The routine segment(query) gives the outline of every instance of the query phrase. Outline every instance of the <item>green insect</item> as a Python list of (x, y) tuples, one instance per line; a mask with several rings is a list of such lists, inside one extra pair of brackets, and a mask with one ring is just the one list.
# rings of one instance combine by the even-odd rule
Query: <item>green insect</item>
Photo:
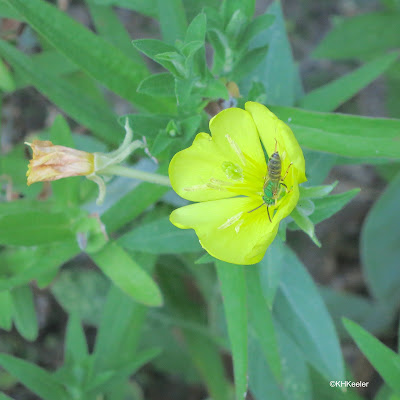
[(270, 222), (272, 221), (269, 211), (269, 207), (277, 204), (277, 202), (280, 198), (281, 186), (284, 186), (287, 192), (287, 187), (284, 181), (288, 173), (292, 163), (290, 163), (283, 177), (281, 176), (282, 168), (281, 158), (277, 149), (277, 142), (275, 138), (276, 143), (274, 153), (270, 156), (267, 167), (267, 174), (264, 181), (263, 191), (264, 193), (262, 197), (263, 201), (261, 205), (250, 211), (251, 212), (256, 210), (261, 207), (265, 204), (267, 207), (267, 211)]

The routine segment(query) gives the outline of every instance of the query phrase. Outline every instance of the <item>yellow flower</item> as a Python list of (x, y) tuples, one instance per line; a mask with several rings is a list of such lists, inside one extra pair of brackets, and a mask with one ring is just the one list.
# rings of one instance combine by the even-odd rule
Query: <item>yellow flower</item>
[(32, 144), (26, 143), (33, 149), (33, 156), (29, 164), (27, 174), (27, 184), (30, 185), (33, 183), (43, 181), (52, 181), (67, 177), (89, 175), (94, 172), (94, 156), (93, 154), (67, 147), (55, 145), (50, 141), (46, 141), (34, 140)]
[[(199, 133), (190, 147), (176, 154), (170, 163), (169, 174), (173, 189), (183, 198), (197, 203), (182, 207), (172, 212), (170, 219), (175, 226), (184, 229), (194, 229), (204, 249), (215, 258), (231, 263), (245, 265), (257, 263), (262, 259), (268, 247), (276, 236), (280, 221), (291, 213), (299, 199), (299, 184), (306, 181), (303, 153), (290, 128), (264, 106), (254, 102), (247, 102), (244, 110), (236, 108), (226, 109), (210, 120), (210, 129), (212, 136), (206, 133)], [(267, 207), (263, 199), (264, 187), (268, 177), (267, 165), (260, 139), (269, 157), (277, 150), (281, 161), (281, 180), (287, 174), (284, 180), (279, 183), (278, 190), (274, 197), (274, 203)]]

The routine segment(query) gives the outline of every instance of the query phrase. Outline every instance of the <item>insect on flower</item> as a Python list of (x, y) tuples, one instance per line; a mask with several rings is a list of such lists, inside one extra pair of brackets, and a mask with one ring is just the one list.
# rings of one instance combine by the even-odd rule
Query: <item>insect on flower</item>
[(277, 206), (277, 202), (281, 197), (282, 185), (285, 189), (287, 193), (288, 191), (287, 186), (284, 181), (289, 171), (289, 169), (292, 164), (291, 162), (288, 167), (284, 176), (281, 176), (281, 158), (277, 149), (277, 140), (276, 142), (275, 151), (271, 156), (268, 162), (267, 169), (267, 175), (265, 178), (263, 189), (264, 195), (262, 196), (263, 202), (262, 204), (253, 210), (249, 211), (251, 212), (261, 207), (265, 204), (267, 207), (268, 218), (272, 224), (272, 220), (269, 211), (269, 207), (273, 205)]
[[(277, 233), (280, 221), (289, 215), (297, 204), (299, 197), (299, 184), (305, 181), (305, 163), (302, 151), (290, 128), (264, 106), (254, 102), (247, 102), (244, 110), (237, 108), (230, 108), (222, 111), (209, 121), (211, 134), (199, 133), (190, 147), (177, 153), (170, 162), (169, 175), (173, 189), (182, 197), (195, 203), (174, 210), (170, 217), (171, 223), (182, 229), (194, 229), (203, 248), (215, 258), (235, 264), (254, 264), (260, 261)], [(261, 142), (268, 156), (268, 166), (264, 153)]]

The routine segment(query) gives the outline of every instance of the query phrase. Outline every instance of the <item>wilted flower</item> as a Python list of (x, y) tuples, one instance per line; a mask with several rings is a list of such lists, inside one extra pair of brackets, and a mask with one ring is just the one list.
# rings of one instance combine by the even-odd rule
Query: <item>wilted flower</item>
[[(169, 172), (172, 187), (181, 197), (198, 203), (179, 208), (172, 212), (170, 219), (173, 224), (182, 229), (194, 229), (204, 249), (215, 258), (231, 263), (247, 265), (259, 262), (277, 233), (280, 221), (291, 213), (299, 199), (299, 184), (305, 181), (305, 163), (302, 151), (289, 127), (279, 119), (263, 105), (253, 102), (247, 102), (244, 110), (236, 108), (225, 109), (209, 121), (212, 136), (206, 133), (199, 133), (190, 147), (176, 154), (170, 163)], [(276, 151), (281, 161), (281, 167), (276, 190), (270, 191), (267, 164), (260, 139), (269, 157)], [(267, 208), (266, 200), (270, 203)]]
[(144, 142), (139, 140), (133, 141), (133, 133), (129, 125), (128, 119), (126, 119), (125, 126), (125, 137), (123, 142), (118, 149), (109, 153), (90, 153), (63, 146), (55, 145), (49, 141), (34, 140), (33, 143), (26, 143), (33, 149), (33, 155), (28, 167), (27, 176), (27, 181), (28, 185), (36, 182), (45, 181), (52, 181), (67, 177), (78, 176), (85, 176), (96, 183), (99, 188), (99, 194), (97, 200), (97, 205), (103, 202), (106, 192), (106, 187), (102, 176), (116, 175), (129, 176), (163, 184), (167, 183), (159, 176), (127, 168), (119, 165), (122, 162), (134, 151), (139, 148), (143, 148), (148, 152)]
[(30, 185), (33, 183), (43, 181), (52, 181), (67, 177), (89, 175), (94, 172), (94, 155), (86, 152), (63, 146), (55, 145), (50, 141), (46, 141), (34, 140), (33, 143), (26, 143), (33, 149), (33, 155), (28, 167), (27, 176), (27, 184)]

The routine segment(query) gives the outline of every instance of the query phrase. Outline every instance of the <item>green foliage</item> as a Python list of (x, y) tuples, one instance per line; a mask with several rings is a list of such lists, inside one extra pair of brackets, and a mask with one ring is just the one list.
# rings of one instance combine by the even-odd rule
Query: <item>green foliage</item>
[(235, 391), (237, 400), (244, 398), (247, 392), (248, 358), (247, 312), (246, 291), (245, 272), (244, 267), (231, 265), (221, 261), (216, 261), (216, 267), (221, 286), (221, 291), (223, 298), (225, 315), (232, 352), (234, 377), (236, 390)]
[(352, 97), (360, 90), (374, 80), (390, 67), (398, 58), (398, 53), (389, 53), (369, 62), (352, 72), (310, 92), (301, 99), (300, 104), (301, 108), (311, 109), (317, 111), (333, 111), (343, 103)]
[(361, 253), (366, 280), (374, 297), (394, 306), (398, 305), (400, 301), (398, 287), (400, 278), (398, 272), (399, 246), (397, 246), (397, 236), (399, 220), (399, 214), (397, 210), (400, 193), (399, 187), (400, 181), (400, 176), (398, 173), (371, 210), (363, 227), (361, 238)]
[[(293, 56), (280, 1), (255, 17), (255, 0), (150, 0), (85, 0), (94, 32), (45, 0), (0, 0), (0, 16), (25, 22), (33, 51), (27, 51), (20, 35), (11, 40), (5, 33), (0, 41), (0, 88), (3, 104), (15, 93), (32, 86), (75, 122), (57, 114), (48, 130), (34, 132), (26, 141), (39, 139), (90, 152), (106, 152), (121, 144), (126, 119), (133, 131), (134, 140), (145, 141), (145, 147), (123, 161), (128, 165), (149, 156), (160, 164), (140, 161), (136, 167), (143, 172), (167, 175), (169, 162), (177, 152), (190, 146), (197, 132), (206, 132), (210, 113), (251, 100), (263, 103), (291, 127), (305, 153), (307, 182), (300, 187), (300, 198), (293, 213), (281, 223), (279, 234), (259, 264), (247, 267), (227, 264), (205, 253), (194, 231), (178, 229), (167, 218), (172, 209), (187, 204), (172, 193), (169, 187), (147, 182), (128, 184), (125, 178), (110, 178), (106, 183), (110, 190), (103, 207), (94, 206), (95, 185), (80, 176), (26, 187), (27, 151), (21, 141), (0, 156), (0, 328), (31, 341), (38, 339), (41, 310), (35, 303), (37, 292), (52, 296), (67, 315), (63, 364), (51, 373), (38, 366), (44, 364), (36, 353), (5, 345), (3, 351), (20, 355), (0, 354), (0, 365), (7, 374), (43, 399), (120, 400), (145, 398), (134, 387), (146, 386), (148, 370), (171, 376), (177, 381), (204, 385), (213, 400), (240, 400), (248, 391), (255, 400), (274, 399), (361, 399), (355, 391), (329, 388), (329, 380), (354, 379), (344, 365), (339, 339), (353, 339), (386, 383), (375, 399), (396, 399), (399, 395), (399, 356), (370, 335), (391, 334), (398, 317), (400, 283), (398, 233), (400, 120), (332, 113), (384, 73), (387, 84), (387, 109), (390, 116), (399, 117), (399, 8), (397, 0), (381, 1), (386, 10), (338, 20), (312, 55), (337, 60), (356, 59), (363, 64), (305, 94), (298, 67)], [(332, 194), (337, 183), (322, 184), (335, 164), (375, 164), (389, 184), (367, 216), (361, 235), (361, 257), (366, 281), (373, 298), (317, 285), (286, 241), (286, 230), (302, 230), (319, 246), (315, 225), (333, 216), (361, 192), (356, 187)], [(144, 38), (131, 37), (114, 6), (134, 11), (155, 20), (160, 32)], [(119, 119), (110, 101), (117, 96), (125, 100), (124, 113)], [(220, 354), (232, 354), (234, 384), (228, 379), (228, 359)], [(241, 95), (228, 92), (232, 81), (238, 85)], [(150, 366), (135, 378), (136, 370), (151, 362)], [(5, 133), (11, 128), (6, 108)], [(96, 328), (96, 338), (85, 336)]]
[(364, 14), (351, 18), (345, 19), (336, 24), (334, 27), (322, 41), (314, 52), (314, 56), (335, 59), (358, 58), (364, 59), (374, 57), (386, 51), (400, 47), (400, 40), (397, 34), (400, 21), (400, 13), (371, 13), (369, 14)]
[(375, 338), (355, 323), (349, 320), (344, 319), (343, 323), (353, 339), (356, 342), (360, 349), (374, 366), (388, 385), (398, 394), (400, 393), (400, 385), (398, 379), (400, 372), (400, 356), (382, 344)]

